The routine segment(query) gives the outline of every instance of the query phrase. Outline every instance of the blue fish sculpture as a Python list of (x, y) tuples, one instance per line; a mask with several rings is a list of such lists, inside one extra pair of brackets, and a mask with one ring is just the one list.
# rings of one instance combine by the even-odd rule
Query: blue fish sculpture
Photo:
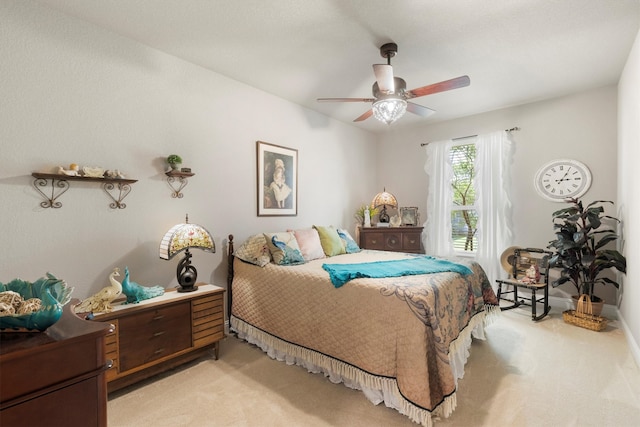
[(128, 267), (125, 267), (125, 274), (124, 279), (121, 284), (122, 286), (122, 292), (126, 297), (126, 303), (138, 303), (141, 301), (163, 295), (166, 290), (161, 286), (146, 287), (130, 280), (130, 276)]

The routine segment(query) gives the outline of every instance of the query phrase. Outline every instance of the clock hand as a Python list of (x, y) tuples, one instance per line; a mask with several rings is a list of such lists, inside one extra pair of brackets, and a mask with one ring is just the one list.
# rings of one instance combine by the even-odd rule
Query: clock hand
[(560, 180), (556, 180), (557, 183), (559, 183), (563, 181), (564, 181), (570, 170), (570, 168), (569, 168), (564, 175)]

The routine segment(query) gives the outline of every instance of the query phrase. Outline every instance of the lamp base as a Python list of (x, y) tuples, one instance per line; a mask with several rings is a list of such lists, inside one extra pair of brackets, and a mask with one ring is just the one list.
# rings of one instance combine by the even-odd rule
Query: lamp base
[(197, 290), (198, 288), (199, 287), (195, 285), (187, 286), (183, 286), (181, 285), (177, 290), (177, 292), (183, 293), (188, 292), (192, 292)]
[(197, 271), (193, 265), (191, 265), (190, 261), (191, 255), (188, 248), (185, 253), (185, 257), (181, 260), (177, 267), (177, 279), (180, 286), (177, 290), (179, 292), (192, 292), (198, 289), (196, 285)]

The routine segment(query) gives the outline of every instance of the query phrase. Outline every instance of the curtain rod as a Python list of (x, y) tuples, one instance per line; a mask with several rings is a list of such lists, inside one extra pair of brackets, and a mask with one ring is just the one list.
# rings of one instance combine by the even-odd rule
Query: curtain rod
[[(469, 136), (464, 136), (460, 137), (452, 138), (453, 141), (458, 140), (476, 137), (479, 135), (467, 135)], [(521, 129), (518, 127), (512, 127), (514, 128), (506, 129), (505, 128), (505, 132), (519, 131)], [(421, 147), (425, 146), (429, 144), (434, 141), (430, 141), (430, 142), (421, 143), (420, 145)]]

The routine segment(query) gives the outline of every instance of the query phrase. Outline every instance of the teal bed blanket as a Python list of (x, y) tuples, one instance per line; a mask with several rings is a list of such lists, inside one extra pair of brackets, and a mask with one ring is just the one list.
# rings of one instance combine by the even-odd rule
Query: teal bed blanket
[(464, 275), (468, 275), (473, 272), (466, 266), (442, 259), (437, 259), (430, 256), (420, 256), (413, 258), (400, 260), (380, 261), (364, 263), (350, 264), (323, 264), (322, 268), (329, 273), (332, 282), (335, 287), (339, 288), (347, 282), (357, 278), (376, 278), (397, 277), (409, 275), (415, 275), (445, 272), (454, 272)]

